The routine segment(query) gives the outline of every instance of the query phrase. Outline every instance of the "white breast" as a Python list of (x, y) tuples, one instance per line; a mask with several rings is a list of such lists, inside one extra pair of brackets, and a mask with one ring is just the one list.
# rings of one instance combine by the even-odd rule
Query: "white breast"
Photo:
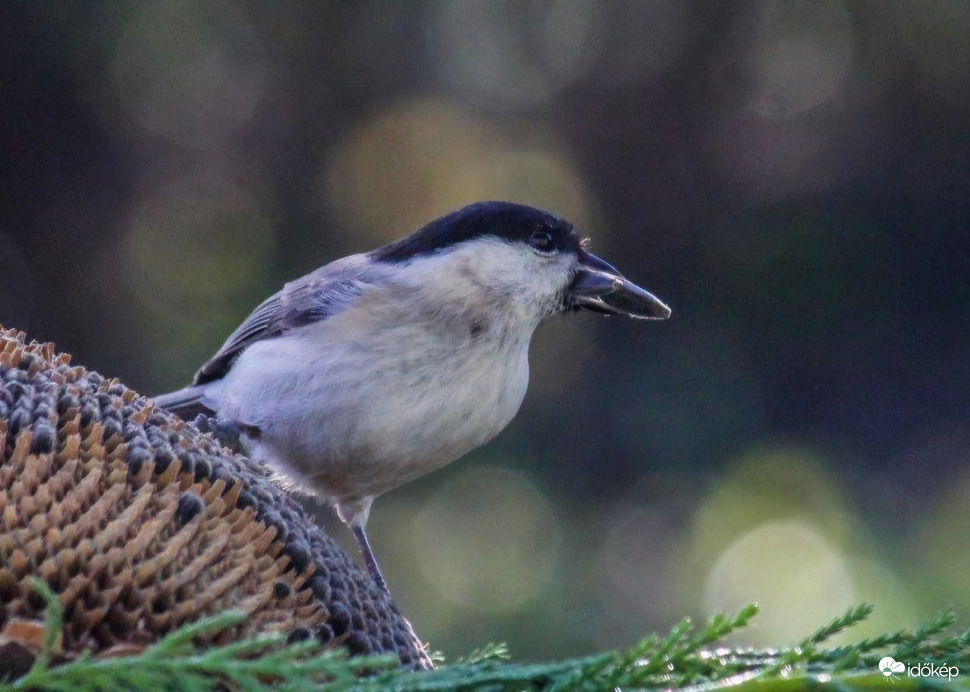
[(377, 495), (452, 461), (496, 436), (517, 413), (528, 384), (528, 348), (533, 332), (543, 318), (561, 308), (561, 292), (571, 277), (573, 258), (545, 259), (496, 239), (484, 240), (389, 267), (373, 266), (361, 274), (361, 289), (339, 312), (280, 336), (254, 343), (243, 352), (220, 383), (214, 383), (209, 397), (222, 416), (257, 427), (262, 434), (252, 452), (304, 484), (339, 502)]
[[(388, 319), (375, 309), (345, 312), (304, 328), (314, 330), (315, 334), (286, 335), (251, 345), (236, 362), (215, 394), (220, 415), (260, 428), (262, 436), (254, 450), (283, 473), (335, 500), (377, 495), (450, 462), (490, 440), (503, 429), (518, 411), (528, 385), (528, 347), (532, 330), (510, 330), (471, 319), (430, 326), (419, 320)], [(354, 334), (368, 334), (368, 339), (353, 339)]]

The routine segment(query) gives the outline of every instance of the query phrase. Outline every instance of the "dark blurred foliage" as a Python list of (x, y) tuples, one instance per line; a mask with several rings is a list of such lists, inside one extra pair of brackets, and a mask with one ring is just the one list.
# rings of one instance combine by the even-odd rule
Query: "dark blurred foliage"
[[(292, 278), (337, 257), (384, 243), (467, 201), (500, 197), (546, 207), (583, 225), (601, 254), (674, 307), (669, 323), (638, 324), (577, 314), (542, 329), (533, 347), (533, 387), (511, 428), (486, 450), (377, 503), (371, 527), (392, 588), (421, 634), (453, 654), (485, 638), (509, 640), (518, 652), (581, 651), (597, 644), (619, 645), (649, 628), (664, 628), (679, 615), (766, 597), (770, 587), (743, 570), (794, 559), (774, 554), (728, 559), (754, 535), (764, 547), (776, 533), (780, 544), (833, 563), (835, 587), (819, 595), (788, 588), (781, 622), (799, 607), (818, 625), (853, 600), (874, 599), (899, 618), (970, 599), (956, 556), (970, 554), (966, 511), (970, 313), (970, 4), (951, 2), (654, 2), (0, 3), (0, 323), (56, 343), (83, 363), (149, 394), (180, 386), (255, 304)], [(452, 559), (424, 549), (452, 545)], [(539, 533), (512, 539), (516, 525)]]

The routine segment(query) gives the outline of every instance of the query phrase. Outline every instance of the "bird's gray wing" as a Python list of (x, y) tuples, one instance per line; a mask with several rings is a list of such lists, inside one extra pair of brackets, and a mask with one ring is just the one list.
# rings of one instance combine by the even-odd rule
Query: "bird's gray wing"
[(198, 385), (220, 379), (228, 372), (234, 360), (254, 342), (279, 336), (294, 328), (324, 319), (342, 311), (362, 293), (368, 285), (380, 282), (381, 275), (368, 269), (361, 256), (351, 256), (330, 264), (288, 284), (280, 291), (259, 305), (229, 337), (220, 349), (195, 374), (193, 384)]

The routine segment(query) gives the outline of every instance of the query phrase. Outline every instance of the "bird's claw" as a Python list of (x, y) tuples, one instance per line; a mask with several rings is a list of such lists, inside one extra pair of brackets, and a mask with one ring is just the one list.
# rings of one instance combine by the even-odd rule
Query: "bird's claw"
[(240, 437), (242, 432), (239, 426), (233, 421), (224, 418), (209, 416), (201, 413), (196, 416), (192, 423), (202, 432), (210, 433), (223, 446), (235, 452), (240, 452)]

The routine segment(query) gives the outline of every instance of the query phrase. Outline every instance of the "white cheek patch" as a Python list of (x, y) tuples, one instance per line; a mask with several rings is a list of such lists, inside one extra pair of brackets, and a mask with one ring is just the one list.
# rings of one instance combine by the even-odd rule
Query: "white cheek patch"
[[(401, 280), (420, 293), (435, 292), (438, 300), (469, 304), (477, 302), (487, 295), (499, 300), (510, 299), (527, 311), (536, 311), (541, 317), (557, 308), (575, 271), (579, 259), (572, 253), (539, 255), (523, 244), (515, 244), (496, 238), (484, 238), (435, 254), (416, 258), (400, 269)], [(549, 303), (549, 311), (539, 308), (544, 303)]]

